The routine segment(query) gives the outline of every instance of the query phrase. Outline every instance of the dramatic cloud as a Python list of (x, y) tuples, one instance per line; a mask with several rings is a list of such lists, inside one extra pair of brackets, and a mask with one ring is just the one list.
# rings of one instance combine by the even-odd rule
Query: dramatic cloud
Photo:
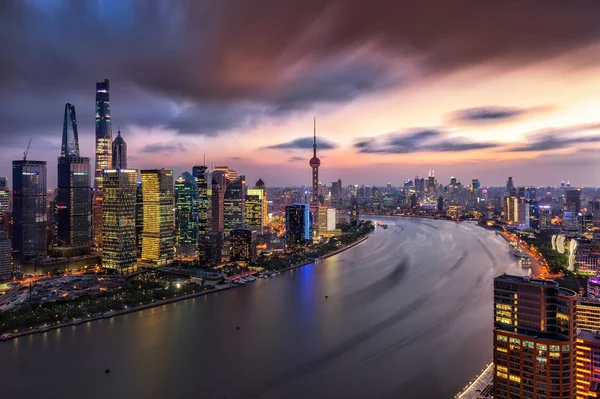
[(507, 152), (539, 152), (566, 149), (576, 147), (582, 144), (589, 144), (600, 143), (600, 123), (595, 124), (585, 124), (551, 129), (547, 129), (540, 131), (531, 133), (526, 136), (527, 142), (524, 144), (508, 148)]
[(288, 162), (296, 162), (305, 160), (304, 158), (296, 156), (295, 156), (288, 158)]
[(140, 149), (141, 152), (150, 153), (164, 153), (181, 152), (186, 151), (185, 146), (181, 143), (152, 143)]
[(465, 138), (458, 137), (448, 138), (446, 133), (438, 130), (428, 129), (423, 130), (414, 130), (402, 134), (394, 133), (382, 136), (364, 139), (361, 139), (353, 145), (361, 153), (403, 154), (407, 153), (428, 152), (463, 152), (478, 149), (485, 149), (498, 147), (500, 144), (488, 142), (475, 142)]
[[(263, 148), (269, 149), (288, 150), (294, 150), (311, 149), (313, 145), (313, 137), (307, 137), (305, 138), (298, 138), (291, 141), (279, 144), (268, 146)], [(317, 138), (317, 146), (318, 150), (326, 150), (333, 149), (339, 147), (339, 145), (335, 143), (325, 139)]]
[(472, 108), (456, 111), (452, 118), (462, 122), (471, 123), (491, 123), (502, 122), (515, 119), (524, 114), (527, 113), (527, 109), (497, 107), (482, 107), (478, 108)]

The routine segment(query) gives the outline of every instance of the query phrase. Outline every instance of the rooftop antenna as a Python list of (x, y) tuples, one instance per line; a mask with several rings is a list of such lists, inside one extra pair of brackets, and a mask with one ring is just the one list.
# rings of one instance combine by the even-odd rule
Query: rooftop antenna
[(23, 160), (26, 161), (27, 159), (27, 155), (30, 148), (31, 141), (32, 139), (30, 138), (26, 149), (23, 154)]
[(313, 148), (314, 156), (316, 159), (316, 146), (317, 148), (316, 139), (316, 117), (314, 117), (314, 135)]

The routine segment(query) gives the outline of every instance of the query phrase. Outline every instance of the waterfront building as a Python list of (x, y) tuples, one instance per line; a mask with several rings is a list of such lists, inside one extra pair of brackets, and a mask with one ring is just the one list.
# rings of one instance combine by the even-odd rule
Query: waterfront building
[(494, 317), (493, 350), (494, 378), (493, 395), (494, 399), (515, 398), (575, 398), (575, 381), (575, 342), (576, 328), (575, 321), (577, 296), (575, 292), (559, 287), (557, 282), (504, 274), (494, 279)]
[(56, 221), (57, 225), (56, 242), (61, 256), (74, 256), (89, 253), (90, 249), (91, 229), (92, 216), (90, 175), (91, 169), (89, 158), (80, 156), (75, 107), (67, 102), (65, 106), (61, 154), (58, 160), (58, 173), (57, 178), (58, 188), (56, 200), (57, 216)]
[(102, 261), (103, 267), (117, 270), (122, 273), (132, 271), (137, 259), (136, 248), (136, 196), (138, 171), (134, 169), (104, 169), (102, 177), (104, 190), (103, 201), (103, 222)]
[(13, 161), (13, 248), (17, 257), (22, 260), (26, 260), (47, 255), (47, 227), (46, 199), (47, 191), (46, 186), (47, 182), (46, 177), (46, 161), (33, 161), (24, 159)]
[(247, 229), (235, 229), (230, 232), (230, 260), (233, 262), (248, 262), (252, 261), (253, 257), (252, 242), (252, 232)]
[(174, 244), (173, 223), (173, 170), (157, 169), (141, 171), (143, 198), (143, 222), (142, 245), (142, 254), (141, 258), (142, 262), (158, 266), (167, 265), (173, 262), (173, 248)]
[(121, 169), (127, 169), (127, 145), (125, 141), (121, 135), (120, 129), (117, 136), (112, 144), (112, 168), (120, 170)]
[(210, 171), (207, 166), (194, 166), (192, 170), (192, 174), (196, 181), (198, 189), (197, 211), (198, 217), (198, 232), (199, 236), (205, 234), (210, 230), (211, 226), (210, 208), (212, 188), (211, 182), (212, 182)]
[(196, 248), (198, 241), (198, 186), (195, 178), (188, 172), (184, 172), (176, 179), (175, 186), (175, 242), (178, 247)]
[(100, 248), (102, 244), (102, 228), (103, 220), (102, 218), (103, 170), (111, 168), (112, 164), (112, 131), (110, 109), (110, 101), (109, 79), (96, 83), (95, 101), (95, 151), (94, 190), (92, 204), (93, 209), (92, 214), (92, 242), (95, 247)]
[(221, 263), (223, 243), (222, 233), (218, 231), (210, 231), (199, 236), (198, 254), (200, 266), (209, 267), (215, 266)]
[(308, 204), (296, 204), (285, 207), (285, 241), (286, 249), (290, 250), (294, 250), (309, 242), (311, 238), (311, 217), (312, 215)]
[(317, 228), (316, 231), (316, 235), (319, 236), (326, 234), (327, 230), (327, 214), (328, 208), (325, 206), (319, 206), (317, 209), (317, 222), (315, 223)]
[(241, 175), (236, 178), (235, 180), (228, 183), (223, 198), (223, 225), (224, 237), (229, 241), (230, 232), (235, 229), (243, 227), (245, 220), (245, 205), (246, 185), (245, 176)]
[(334, 208), (328, 208), (327, 211), (327, 231), (332, 231), (336, 230), (336, 209)]
[(5, 281), (10, 279), (12, 275), (12, 260), (11, 249), (12, 245), (7, 232), (0, 231), (0, 281)]
[(135, 221), (136, 243), (136, 254), (137, 258), (141, 258), (142, 251), (143, 233), (143, 222), (144, 218), (143, 209), (143, 190), (141, 181), (138, 181), (136, 185), (136, 214)]

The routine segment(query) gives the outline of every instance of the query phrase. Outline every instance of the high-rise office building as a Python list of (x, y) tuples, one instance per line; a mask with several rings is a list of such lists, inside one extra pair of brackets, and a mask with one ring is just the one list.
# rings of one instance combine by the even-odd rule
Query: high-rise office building
[(46, 161), (17, 160), (13, 162), (13, 248), (18, 259), (24, 260), (47, 255), (47, 227), (46, 197), (47, 193)]
[(223, 217), (224, 235), (228, 241), (231, 233), (230, 232), (235, 229), (241, 228), (244, 226), (245, 218), (245, 205), (246, 185), (245, 176), (241, 175), (235, 180), (227, 185), (223, 198)]
[(102, 200), (103, 190), (103, 170), (113, 167), (112, 150), (112, 131), (110, 111), (110, 99), (109, 82), (106, 78), (104, 81), (96, 83), (95, 124), (95, 156), (94, 183), (94, 191), (92, 201), (92, 243), (97, 249), (102, 246), (102, 227), (103, 221), (102, 214), (103, 198)]
[(230, 233), (230, 260), (233, 262), (250, 262), (252, 259), (253, 250), (252, 252), (252, 232), (247, 229), (233, 229)]
[(577, 328), (579, 333), (576, 339), (576, 387), (577, 399), (597, 398), (600, 394), (600, 300), (592, 298), (580, 298), (577, 304)]
[(196, 247), (198, 243), (198, 186), (195, 178), (188, 172), (183, 172), (177, 179), (175, 183), (175, 242), (178, 247)]
[(10, 191), (8, 186), (8, 182), (6, 177), (0, 177), (0, 214), (2, 214), (10, 211)]
[(120, 129), (117, 136), (112, 144), (112, 169), (127, 169), (127, 145), (125, 141), (121, 135)]
[(136, 195), (138, 170), (134, 169), (103, 169), (103, 176), (103, 222), (102, 261), (103, 267), (114, 269), (120, 272), (127, 272), (133, 270), (137, 259), (136, 252)]
[(228, 166), (218, 166), (214, 168), (213, 173), (222, 173), (223, 177), (227, 180), (226, 184), (232, 182), (234, 182), (239, 176), (238, 172), (229, 168)]
[(221, 263), (222, 257), (223, 242), (222, 233), (218, 231), (210, 231), (207, 233), (199, 236), (198, 254), (200, 266), (209, 267), (217, 265)]
[(198, 188), (197, 212), (198, 216), (198, 232), (199, 236), (207, 233), (211, 228), (211, 216), (210, 209), (211, 199), (210, 195), (212, 192), (212, 181), (209, 168), (203, 165), (201, 166), (194, 166), (192, 170), (192, 174), (196, 181)]
[(8, 232), (0, 231), (0, 281), (4, 281), (10, 279), (12, 275), (12, 268), (11, 241), (8, 236)]
[(174, 235), (173, 233), (173, 170), (157, 169), (141, 171), (143, 198), (143, 214), (142, 255), (141, 260), (146, 263), (152, 264), (158, 266), (171, 264), (173, 260)]
[(141, 258), (142, 252), (143, 223), (144, 219), (143, 208), (143, 193), (142, 184), (139, 180), (136, 185), (136, 206), (135, 213), (136, 211), (135, 221), (136, 243), (136, 254), (138, 258)]
[(310, 241), (312, 232), (311, 229), (312, 216), (309, 204), (296, 204), (285, 207), (285, 237), (286, 249), (291, 250), (297, 249), (301, 246)]
[(516, 194), (516, 192), (512, 177), (508, 177), (508, 179), (506, 185), (506, 192), (508, 196), (515, 196)]
[(57, 216), (57, 234), (56, 238), (58, 247), (63, 248), (68, 248), (71, 255), (77, 255), (89, 252), (91, 233), (91, 205), (90, 164), (89, 158), (80, 157), (75, 107), (67, 102), (65, 106), (61, 155), (58, 159), (58, 173), (57, 177), (58, 187), (58, 192), (56, 200)]
[(515, 398), (575, 398), (576, 381), (575, 342), (576, 328), (575, 321), (577, 296), (575, 292), (559, 287), (557, 282), (504, 274), (494, 279), (494, 330), (493, 347), (494, 376), (493, 395), (494, 399)]
[(317, 215), (317, 220), (315, 224), (317, 228), (316, 235), (322, 235), (326, 233), (327, 231), (327, 216), (328, 208), (325, 206), (319, 206), (316, 213)]
[(339, 177), (337, 182), (332, 182), (331, 191), (331, 204), (336, 207), (341, 206), (342, 196), (342, 182), (340, 178)]
[(519, 220), (519, 198), (516, 196), (505, 196), (504, 216), (506, 221), (511, 224), (516, 224)]
[(259, 234), (263, 233), (264, 226), (263, 219), (263, 211), (264, 207), (263, 203), (264, 197), (264, 190), (256, 189), (248, 189), (245, 199), (245, 227), (251, 230), (255, 231)]
[(224, 194), (227, 183), (224, 173), (217, 171), (213, 171), (212, 176), (212, 182), (211, 203), (210, 207), (211, 215), (211, 224), (210, 231), (220, 232), (222, 234), (224, 230), (223, 210), (224, 206)]
[(351, 204), (350, 225), (353, 226), (358, 226), (359, 222), (359, 216), (360, 218), (358, 202), (356, 198), (357, 197), (352, 197)]
[(572, 212), (576, 216), (581, 210), (581, 190), (578, 188), (569, 188), (566, 192), (565, 202), (563, 210), (568, 212)]

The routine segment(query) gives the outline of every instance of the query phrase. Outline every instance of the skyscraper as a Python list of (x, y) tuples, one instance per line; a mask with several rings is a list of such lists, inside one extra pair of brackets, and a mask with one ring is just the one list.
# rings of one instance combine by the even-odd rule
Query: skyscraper
[[(245, 199), (245, 224), (247, 228), (260, 234), (264, 232), (266, 206), (266, 192), (264, 189), (264, 182), (262, 188), (255, 186), (255, 188), (248, 189)], [(263, 182), (260, 178), (258, 182)]]
[(212, 181), (209, 169), (207, 166), (201, 165), (203, 166), (194, 166), (192, 170), (192, 174), (196, 181), (198, 188), (197, 215), (198, 213), (198, 234), (201, 235), (206, 234), (211, 229), (210, 198), (211, 200), (209, 193), (212, 193)]
[(10, 279), (12, 274), (11, 249), (11, 241), (8, 236), (7, 232), (0, 231), (0, 281), (6, 280)]
[(246, 185), (245, 176), (242, 175), (232, 182), (228, 184), (224, 194), (223, 205), (223, 217), (224, 235), (228, 241), (229, 240), (231, 231), (243, 227), (245, 220), (245, 205)]
[(141, 171), (143, 198), (143, 213), (144, 217), (143, 224), (142, 247), (142, 261), (151, 264), (158, 266), (172, 264), (174, 239), (173, 228), (173, 174), (172, 170), (158, 169)]
[(175, 183), (175, 208), (176, 212), (175, 227), (176, 232), (175, 239), (176, 245), (180, 247), (196, 247), (198, 242), (198, 186), (196, 181), (189, 172), (183, 172), (177, 179)]
[(581, 210), (581, 190), (578, 188), (568, 188), (566, 192), (566, 196), (565, 200), (564, 211), (571, 212), (576, 216)]
[(47, 231), (46, 226), (47, 222), (46, 203), (47, 188), (46, 173), (46, 162), (25, 160), (13, 161), (13, 248), (17, 257), (24, 260), (47, 255)]
[(4, 213), (9, 212), (10, 200), (10, 191), (8, 186), (8, 182), (6, 177), (0, 177), (0, 214)]
[(332, 182), (331, 191), (331, 204), (336, 207), (341, 206), (342, 192), (342, 182), (340, 178), (339, 177), (337, 182)]
[(134, 169), (103, 169), (103, 178), (104, 191), (103, 198), (103, 224), (102, 259), (103, 267), (114, 269), (120, 272), (126, 272), (132, 270), (136, 262), (136, 200), (137, 178), (138, 171)]
[(59, 247), (68, 248), (71, 255), (80, 254), (89, 252), (91, 233), (91, 199), (90, 174), (90, 158), (80, 157), (75, 107), (67, 102), (65, 106), (61, 155), (58, 159), (58, 194), (56, 199), (57, 215), (57, 243)]
[(111, 167), (112, 155), (111, 157), (112, 141), (112, 133), (109, 96), (109, 80), (105, 79), (104, 81), (96, 83), (96, 110), (95, 121), (96, 143), (95, 175), (94, 186), (94, 190), (101, 190), (103, 186), (102, 181), (103, 174), (102, 171)]
[(600, 393), (600, 302), (598, 299), (584, 298), (580, 298), (577, 304), (577, 328), (579, 333), (576, 338), (577, 364), (576, 376), (577, 398), (597, 398)]
[(494, 333), (493, 346), (494, 378), (493, 395), (494, 399), (515, 398), (574, 398), (576, 386), (575, 374), (576, 292), (559, 287), (557, 282), (503, 274), (494, 280)]
[(143, 191), (141, 182), (136, 182), (136, 214), (135, 221), (136, 243), (136, 257), (141, 258), (142, 251), (143, 223), (144, 218), (143, 209)]
[(516, 195), (516, 192), (512, 177), (508, 177), (508, 179), (506, 185), (506, 192), (508, 196), (512, 196)]
[(113, 159), (111, 154), (112, 146), (112, 133), (109, 96), (109, 82), (106, 78), (103, 82), (96, 82), (95, 127), (95, 154), (94, 191), (92, 205), (93, 209), (92, 214), (92, 244), (99, 249), (102, 245), (102, 225), (103, 221), (102, 217), (103, 173), (103, 169), (111, 168)]
[(223, 233), (224, 225), (223, 213), (224, 201), (224, 194), (227, 184), (227, 180), (224, 173), (219, 171), (213, 171), (212, 176), (211, 209), (211, 224), (210, 231), (214, 231)]
[(308, 204), (296, 204), (285, 207), (285, 242), (287, 250), (293, 250), (297, 249), (304, 244), (309, 242), (311, 238), (311, 211)]
[(117, 136), (112, 144), (112, 169), (127, 169), (127, 145), (125, 141), (121, 135), (120, 129)]

